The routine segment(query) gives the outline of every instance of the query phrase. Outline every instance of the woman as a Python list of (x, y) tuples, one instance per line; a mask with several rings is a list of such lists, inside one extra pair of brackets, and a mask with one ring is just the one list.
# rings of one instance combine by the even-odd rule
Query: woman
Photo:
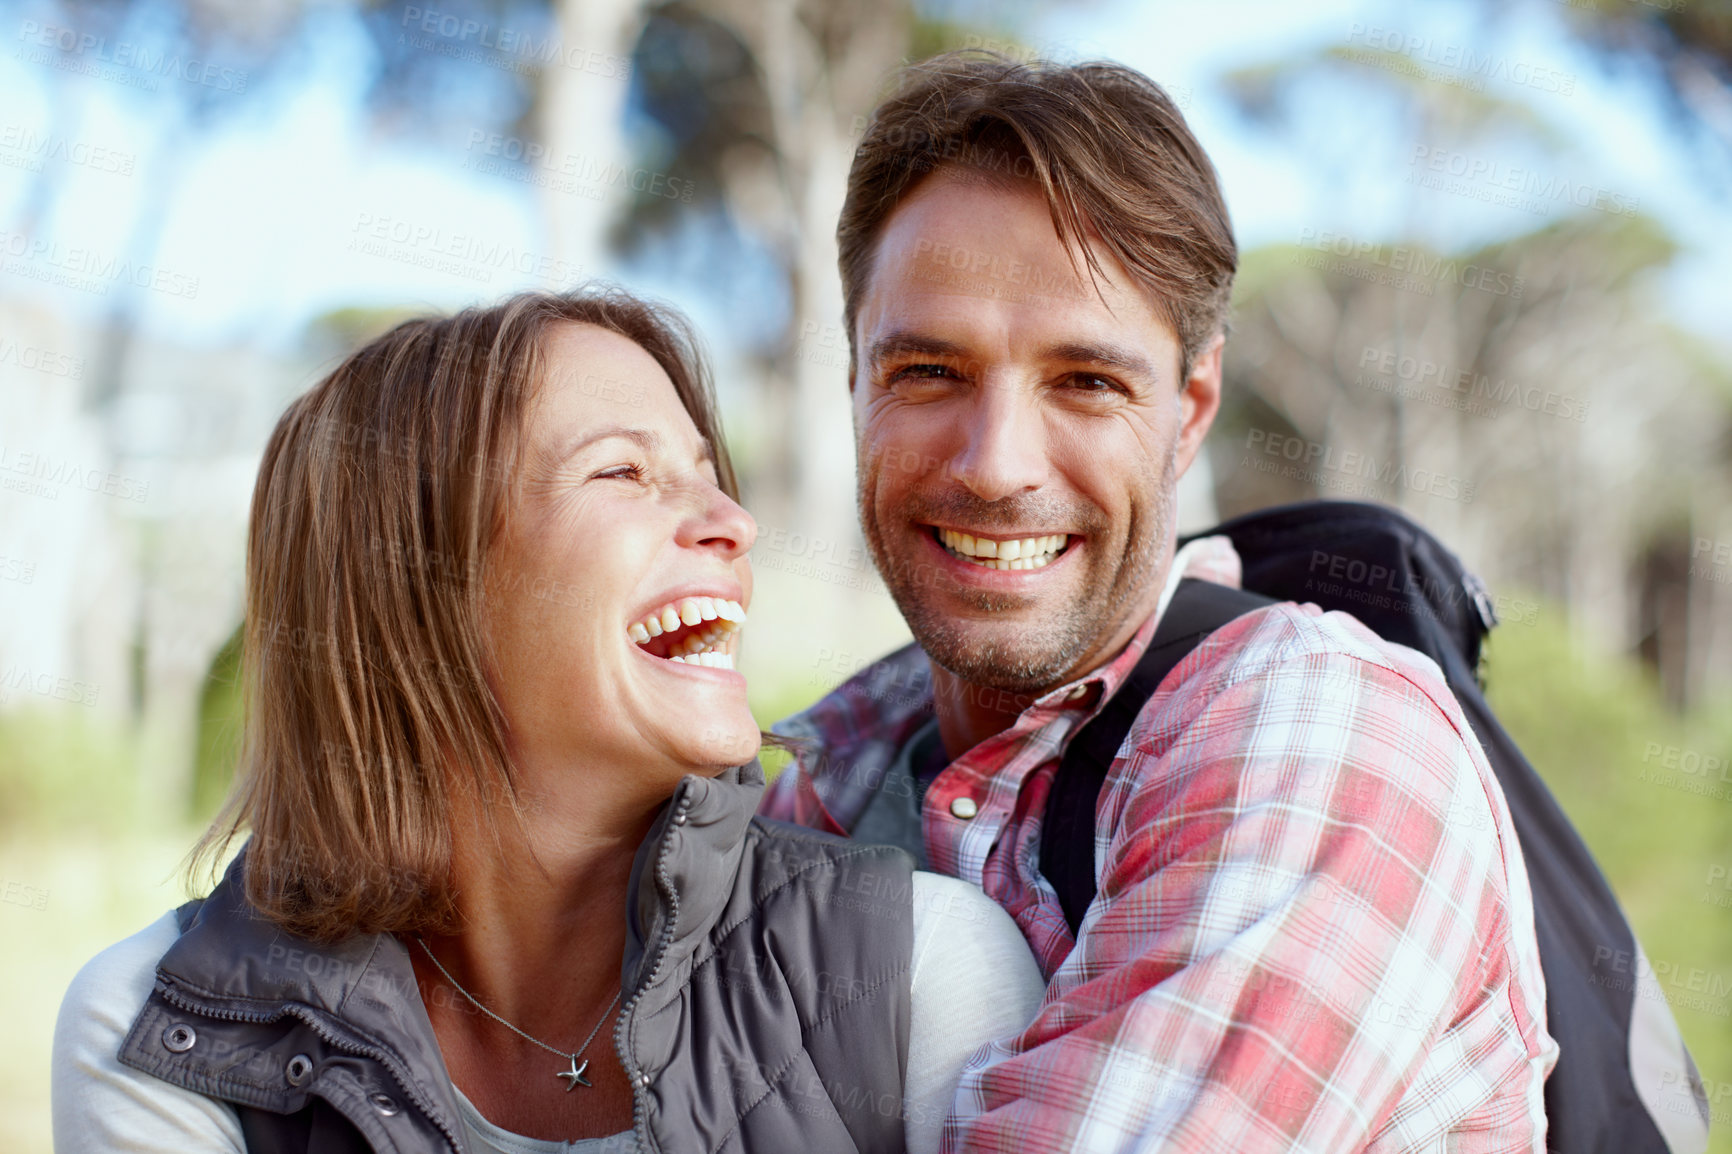
[(756, 819), (758, 732), (732, 659), (751, 594), (752, 519), (739, 507), (704, 368), (680, 321), (621, 293), (529, 294), (443, 320), (411, 321), (365, 347), (287, 410), (265, 452), (252, 508), (247, 565), (247, 733), (238, 791), (200, 848), (212, 858), (243, 828), (251, 837), (215, 890), (96, 958), (68, 991), (56, 1036), (54, 1107), (57, 1150), (171, 1151), (798, 1151), (934, 1150), (951, 1088), (968, 1053), (1027, 1024), (1041, 996), (1038, 974), (1010, 919), (970, 886), (912, 872), (900, 851), (834, 840)]

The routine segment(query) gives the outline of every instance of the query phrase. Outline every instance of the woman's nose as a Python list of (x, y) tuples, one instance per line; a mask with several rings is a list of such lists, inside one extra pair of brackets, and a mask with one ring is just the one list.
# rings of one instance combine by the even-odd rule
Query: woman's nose
[(751, 549), (757, 534), (757, 526), (754, 518), (744, 508), (718, 488), (712, 491), (712, 497), (695, 530), (695, 540), (698, 545), (717, 549), (729, 562), (744, 555)]

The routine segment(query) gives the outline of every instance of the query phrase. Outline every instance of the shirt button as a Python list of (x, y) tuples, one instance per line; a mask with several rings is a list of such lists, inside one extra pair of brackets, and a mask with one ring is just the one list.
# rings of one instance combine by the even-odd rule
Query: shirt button
[(978, 805), (972, 797), (960, 796), (952, 800), (949, 807), (951, 814), (955, 817), (962, 820), (970, 820), (978, 814)]

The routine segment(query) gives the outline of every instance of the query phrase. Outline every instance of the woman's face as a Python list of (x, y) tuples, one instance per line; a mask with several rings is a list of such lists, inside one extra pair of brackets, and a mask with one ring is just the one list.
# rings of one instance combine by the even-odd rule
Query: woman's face
[[(685, 772), (711, 772), (750, 760), (758, 749), (759, 731), (747, 705), (745, 678), (730, 667), (752, 585), (747, 553), (757, 533), (753, 518), (720, 490), (709, 449), (656, 359), (625, 337), (586, 324), (560, 323), (546, 335), (546, 378), (529, 416), (515, 504), (487, 562), (488, 621), (496, 682), (515, 752), (528, 777), (572, 767), (601, 768), (617, 788), (649, 798), (664, 798)], [(546, 790), (553, 782), (528, 780), (527, 787)]]

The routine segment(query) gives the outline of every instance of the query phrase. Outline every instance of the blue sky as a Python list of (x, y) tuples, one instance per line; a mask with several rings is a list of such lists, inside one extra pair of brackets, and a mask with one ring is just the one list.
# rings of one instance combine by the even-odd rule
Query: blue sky
[[(1563, 5), (1519, 5), (1488, 28), (1483, 5), (1447, 2), (1424, 5), (1331, 0), (1299, 6), (1266, 0), (1121, 2), (1047, 11), (1021, 37), (1039, 49), (1071, 57), (1108, 56), (1143, 70), (1171, 88), (1220, 169), (1242, 248), (1293, 242), (1308, 228), (1375, 240), (1414, 235), (1447, 249), (1536, 228), (1546, 217), (1408, 184), (1421, 142), (1352, 84), (1320, 85), (1296, 108), (1306, 127), (1296, 140), (1248, 124), (1234, 111), (1217, 79), (1223, 72), (1330, 47), (1352, 47), (1394, 34), (1423, 42), (1434, 55), (1460, 44), (1574, 79), (1568, 97), (1493, 78), (1486, 91), (1529, 109), (1556, 139), (1541, 154), (1516, 131), (1475, 151), (1498, 165), (1527, 166), (1601, 191), (1659, 217), (1687, 250), (1661, 290), (1680, 323), (1725, 342), (1732, 295), (1716, 271), (1732, 266), (1732, 204), (1709, 193), (1710, 177), (1664, 120), (1653, 90), (1637, 78), (1609, 76), (1562, 31)], [(551, 252), (529, 188), (466, 169), (460, 134), (412, 145), (379, 133), (360, 110), (368, 51), (355, 29), (331, 19), (292, 77), (214, 133), (176, 145), (164, 159), (157, 102), (118, 84), (55, 72), (19, 53), (16, 20), (8, 20), (0, 39), (11, 42), (0, 62), (0, 131), (50, 133), (172, 166), (172, 193), (156, 262), (165, 272), (197, 280), (197, 296), (149, 293), (143, 319), (150, 332), (183, 342), (288, 344), (319, 312), (354, 304), (453, 306), (538, 282), (503, 269), (452, 275), (366, 248), (367, 234), (418, 229), (444, 248), (462, 248), (469, 233), (514, 252), (527, 264)], [(149, 182), (88, 166), (65, 165), (51, 213), (33, 239), (123, 257)], [(16, 232), (31, 174), (0, 165), (0, 250), (22, 243)], [(44, 287), (0, 271), (0, 288), (29, 292), (51, 308), (88, 315), (105, 302), (91, 293)], [(726, 324), (688, 278), (665, 276), (657, 286), (690, 309), (726, 354)]]

